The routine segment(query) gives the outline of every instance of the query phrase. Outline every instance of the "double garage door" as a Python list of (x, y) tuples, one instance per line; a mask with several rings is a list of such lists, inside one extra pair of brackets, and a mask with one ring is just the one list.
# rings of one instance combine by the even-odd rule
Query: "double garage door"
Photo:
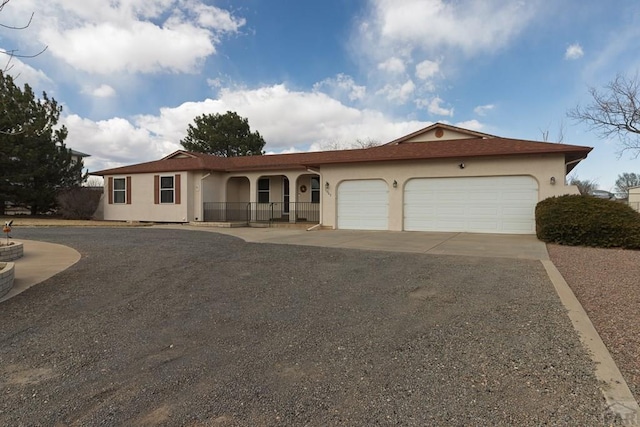
[[(533, 178), (525, 176), (507, 176), (502, 177), (451, 178), (428, 178), (412, 179), (407, 182), (404, 189), (403, 206), (403, 229), (409, 231), (444, 231), (519, 234), (535, 233), (534, 209), (538, 199), (538, 184)], [(389, 189), (385, 181), (379, 180), (344, 181), (338, 188), (338, 228), (349, 229), (387, 230), (389, 211)]]

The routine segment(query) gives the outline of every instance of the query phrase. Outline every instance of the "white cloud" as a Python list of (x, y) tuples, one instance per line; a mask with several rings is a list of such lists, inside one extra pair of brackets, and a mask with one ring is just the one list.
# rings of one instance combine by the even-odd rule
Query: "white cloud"
[(45, 86), (50, 86), (54, 83), (46, 74), (45, 72), (40, 69), (36, 69), (20, 60), (19, 58), (14, 57), (9, 60), (8, 58), (6, 63), (3, 67), (6, 71), (7, 74), (11, 75), (18, 86), (22, 86), (27, 83), (39, 92), (44, 89)]
[(315, 91), (325, 91), (333, 97), (339, 99), (346, 96), (350, 102), (363, 99), (366, 94), (366, 87), (361, 85), (356, 84), (352, 77), (341, 73), (333, 78), (328, 78), (320, 82), (314, 84), (313, 89)]
[(399, 58), (395, 57), (391, 57), (385, 61), (378, 64), (377, 69), (390, 73), (397, 74), (405, 72), (405, 65), (403, 61)]
[[(135, 126), (126, 119), (120, 118), (98, 121), (94, 121), (75, 115), (70, 115), (61, 118), (61, 123), (67, 126), (69, 133), (66, 143), (68, 147), (90, 154), (89, 158), (85, 159), (85, 166), (91, 170), (112, 167), (160, 158), (164, 154), (173, 150), (166, 150), (168, 141), (164, 141), (160, 138), (154, 138), (146, 129)], [(173, 145), (176, 150), (177, 145)]]
[(205, 59), (216, 52), (216, 47), (224, 34), (237, 33), (245, 23), (244, 18), (235, 17), (228, 11), (206, 4), (201, 0), (131, 0), (115, 2), (100, 0), (54, 0), (36, 5), (27, 0), (12, 13), (28, 10), (38, 10), (38, 44), (47, 45), (51, 54), (76, 69), (96, 74), (110, 74), (119, 72), (146, 73), (163, 71), (187, 73), (196, 72)]
[(564, 58), (569, 60), (573, 60), (581, 58), (584, 54), (584, 52), (580, 44), (576, 43), (574, 43), (567, 47), (566, 51), (565, 52)]
[(187, 126), (197, 116), (203, 114), (223, 113), (229, 110), (238, 112), (240, 116), (248, 118), (251, 128), (260, 132), (267, 142), (266, 152), (286, 152), (318, 150), (330, 143), (338, 142), (348, 146), (358, 139), (364, 140), (369, 139), (386, 142), (431, 124), (426, 121), (394, 119), (377, 110), (352, 108), (321, 92), (292, 91), (282, 84), (251, 89), (221, 89), (218, 99), (209, 99), (199, 102), (187, 102), (173, 108), (162, 108), (157, 115), (142, 115), (126, 119), (117, 117), (108, 120), (94, 121), (75, 115), (65, 116), (61, 122), (69, 128), (68, 146), (92, 155), (85, 162), (90, 171), (158, 159), (180, 148), (179, 141), (185, 136)]
[(399, 104), (405, 103), (414, 92), (416, 88), (415, 84), (412, 80), (408, 80), (402, 84), (388, 84), (378, 91), (377, 94), (384, 95), (388, 101), (395, 102)]
[(442, 107), (443, 100), (439, 97), (435, 97), (428, 101), (420, 99), (416, 101), (416, 105), (420, 108), (426, 108), (429, 113), (437, 115), (446, 116), (453, 116), (454, 112), (454, 108), (449, 108), (449, 109)]
[(480, 116), (484, 116), (489, 112), (491, 111), (496, 107), (492, 104), (488, 104), (484, 105), (481, 105), (474, 108), (474, 113)]
[(424, 60), (416, 65), (416, 77), (422, 80), (426, 80), (431, 78), (435, 76), (439, 71), (440, 66), (438, 62), (429, 60)]
[(371, 0), (372, 8), (369, 16), (359, 27), (364, 36), (378, 45), (371, 45), (370, 49), (378, 49), (382, 46), (410, 46), (415, 49), (436, 50), (448, 47), (454, 47), (469, 55), (475, 55), (485, 52), (491, 52), (504, 46), (520, 33), (530, 20), (538, 2), (516, 2), (509, 0), (487, 0), (483, 1), (465, 0), (454, 2), (442, 0)]
[(95, 97), (100, 98), (106, 98), (115, 96), (116, 92), (114, 88), (106, 84), (103, 84), (98, 87), (92, 88), (88, 87), (83, 89), (82, 93), (88, 94)]
[(486, 126), (477, 120), (473, 119), (466, 121), (458, 122), (454, 125), (465, 129), (466, 129), (478, 131), (481, 132), (484, 128)]

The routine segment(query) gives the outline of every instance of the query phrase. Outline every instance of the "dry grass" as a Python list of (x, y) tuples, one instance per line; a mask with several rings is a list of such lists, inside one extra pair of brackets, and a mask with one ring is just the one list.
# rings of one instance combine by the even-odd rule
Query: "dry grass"
[(150, 223), (115, 221), (91, 220), (68, 220), (57, 218), (22, 216), (5, 216), (0, 218), (0, 221), (4, 222), (5, 221), (13, 220), (13, 227), (27, 226), (46, 227), (120, 227), (143, 226), (154, 225)]

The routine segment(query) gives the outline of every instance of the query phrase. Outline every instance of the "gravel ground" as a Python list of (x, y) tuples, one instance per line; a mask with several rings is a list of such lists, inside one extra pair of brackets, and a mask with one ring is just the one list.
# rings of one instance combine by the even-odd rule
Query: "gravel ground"
[(640, 400), (640, 251), (548, 245), (548, 250), (551, 259), (560, 271), (582, 305), (608, 348), (626, 380), (636, 400)]
[(449, 426), (490, 425), (601, 425), (604, 402), (593, 374), (593, 365), (584, 350), (539, 261), (404, 254), (284, 245), (252, 244), (228, 236), (192, 231), (150, 229), (20, 228), (20, 237), (66, 244), (80, 251), (83, 259), (68, 270), (0, 305), (0, 425), (133, 425), (207, 426), (264, 425), (445, 425)]

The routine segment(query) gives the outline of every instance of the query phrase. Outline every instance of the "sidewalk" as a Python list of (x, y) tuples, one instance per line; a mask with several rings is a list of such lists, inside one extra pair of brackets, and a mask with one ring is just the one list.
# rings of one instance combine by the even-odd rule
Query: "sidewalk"
[(5, 295), (0, 299), (0, 303), (17, 295), (29, 288), (39, 283), (68, 268), (80, 260), (80, 253), (69, 247), (57, 244), (20, 239), (19, 241), (24, 244), (24, 257), (14, 261), (15, 265), (15, 278), (13, 288)]

